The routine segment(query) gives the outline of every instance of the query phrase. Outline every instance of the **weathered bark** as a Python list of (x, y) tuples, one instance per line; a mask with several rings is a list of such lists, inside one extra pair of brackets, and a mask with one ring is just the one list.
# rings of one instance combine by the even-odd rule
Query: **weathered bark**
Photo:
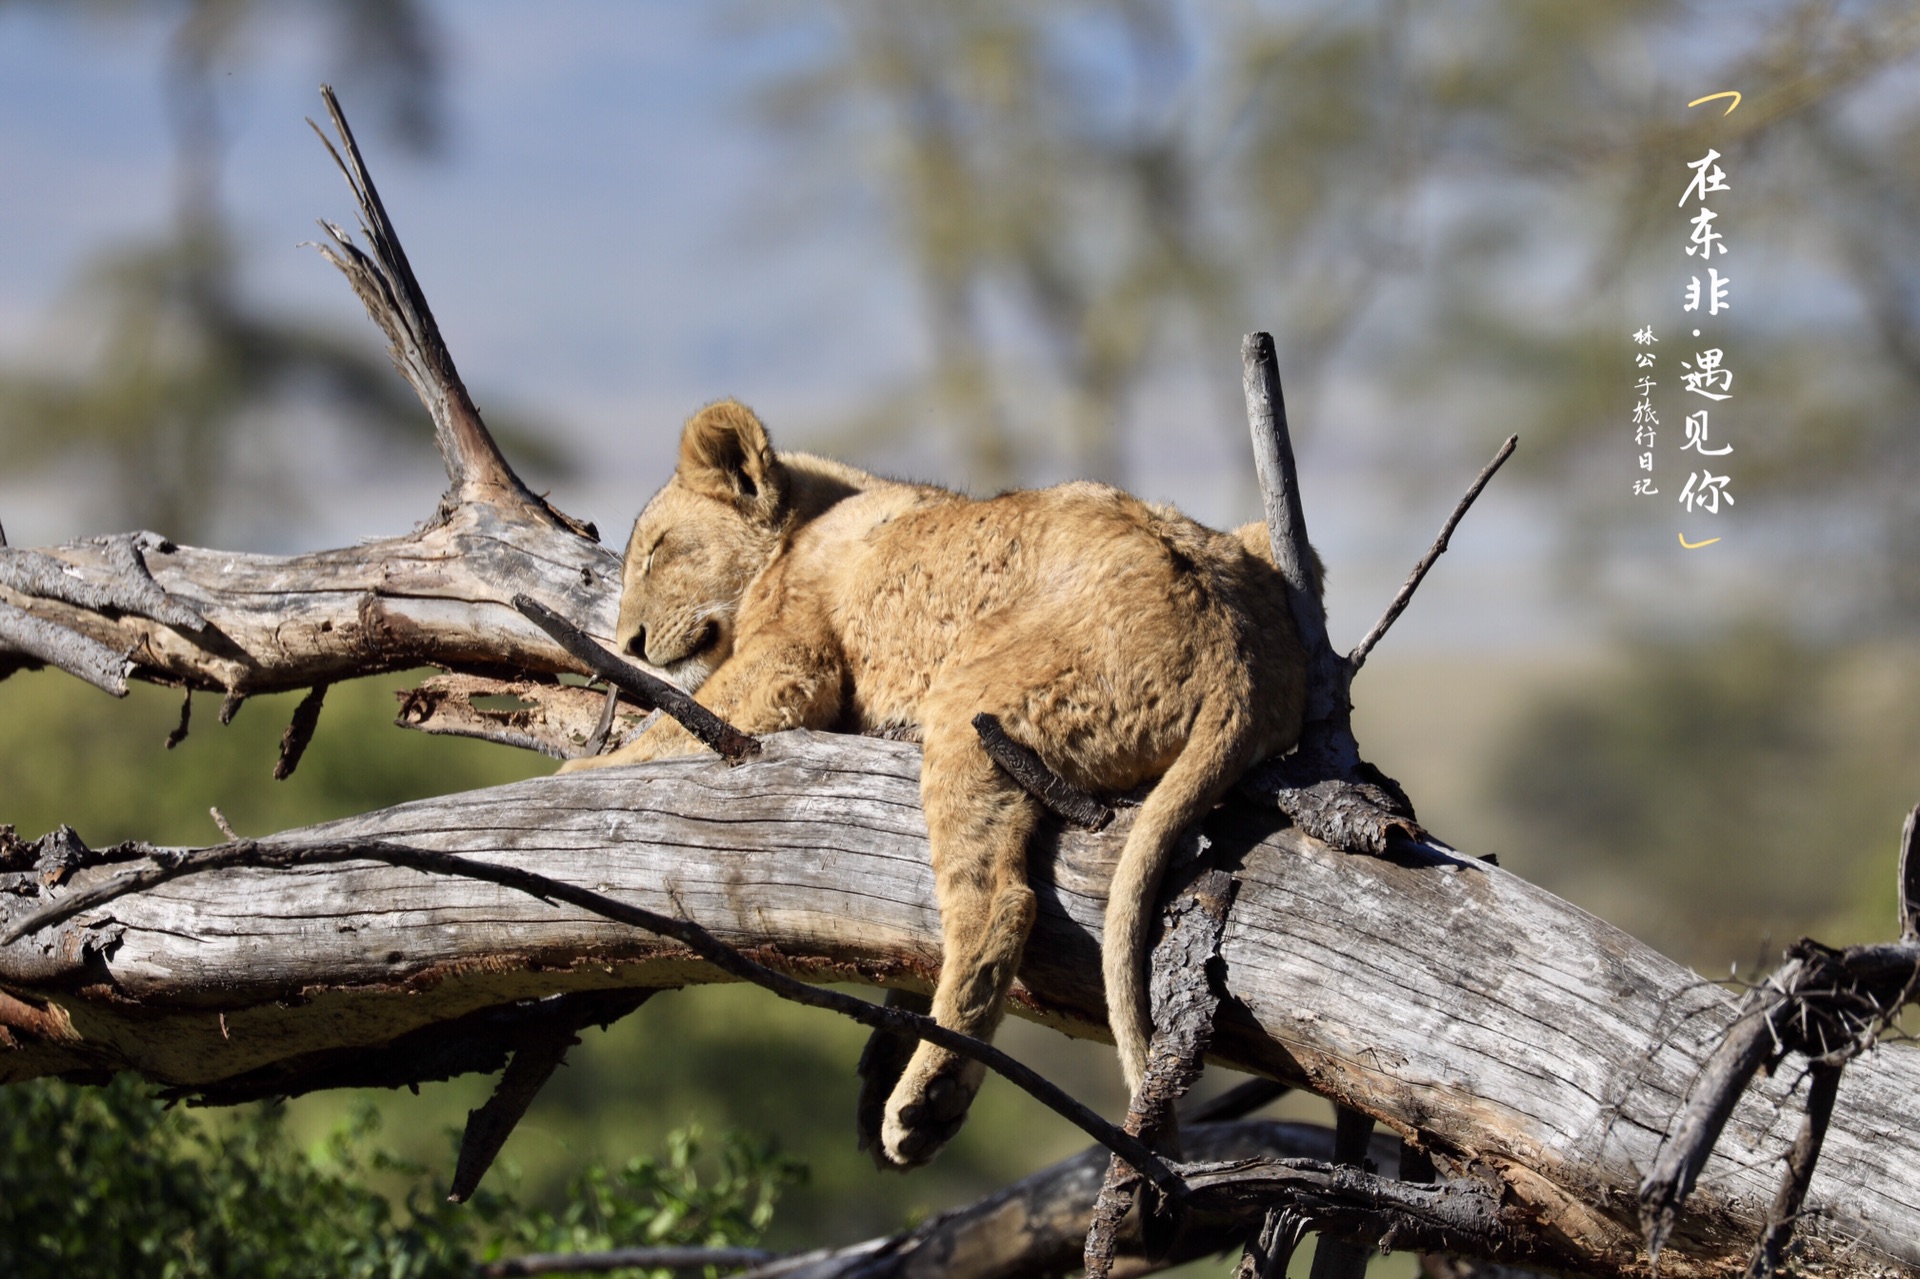
[[(145, 567), (169, 598), (190, 608), (208, 624), (200, 631), (155, 618), (26, 592), (0, 576), (0, 600), (129, 658), (135, 677), (249, 694), (284, 691), (426, 664), (504, 673), (574, 671), (579, 664), (510, 605), (516, 592), (547, 601), (599, 638), (612, 640), (619, 587), (619, 561), (609, 549), (525, 509), (467, 503), (412, 535), (282, 558), (194, 548), (157, 540), (142, 550)], [(123, 571), (112, 539), (83, 541), (34, 552), (0, 549), (0, 560), (29, 553), (59, 562), (63, 577), (82, 585), (112, 586)], [(0, 649), (0, 674), (26, 660)]]
[[(1605, 924), (1494, 866), (1437, 853), (1386, 859), (1339, 856), (1249, 806), (1222, 808), (1207, 828), (1216, 856), (1240, 881), (1222, 948), (1229, 998), (1211, 1049), (1213, 1059), (1302, 1084), (1378, 1119), (1453, 1170), (1489, 1175), (1559, 1264), (1596, 1273), (1645, 1273), (1634, 1210), (1636, 1182), (1705, 1058), (1733, 1018), (1725, 993)], [(476, 1011), (558, 991), (666, 986), (716, 978), (681, 946), (488, 886), (350, 863), (307, 871), (236, 871), (180, 880), (0, 950), (0, 980), (19, 997), (0, 1006), (11, 1047), (0, 1055), (0, 1079), (127, 1068), (190, 1090), (268, 1070), (296, 1085), (305, 1067)], [(797, 732), (767, 738), (764, 757), (732, 768), (708, 756), (543, 780), (418, 803), (274, 837), (278, 841), (391, 840), (524, 866), (700, 923), (754, 957), (808, 978), (928, 988), (936, 966), (938, 931), (911, 745)], [(1848, 1069), (1799, 1235), (1811, 1263), (1920, 1275), (1920, 1053), (1893, 1043)], [(1082, 1036), (1102, 1034), (1097, 945), (1106, 879), (1130, 821), (1124, 813), (1106, 833), (1050, 835), (1033, 858), (1041, 912), (1013, 1002), (1020, 1013)], [(1737, 1272), (1759, 1232), (1802, 1111), (1791, 1067), (1739, 1103), (1660, 1261), (1672, 1275)], [(4, 903), (8, 918), (118, 869), (83, 867), (57, 888), (16, 870)]]

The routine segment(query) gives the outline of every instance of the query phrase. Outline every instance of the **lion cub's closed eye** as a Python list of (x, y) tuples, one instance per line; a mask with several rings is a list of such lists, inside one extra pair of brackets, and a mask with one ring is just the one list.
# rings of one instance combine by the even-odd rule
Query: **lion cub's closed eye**
[[(1121, 791), (1158, 779), (1126, 837), (1110, 891), (1103, 940), (1108, 1013), (1129, 1085), (1138, 1087), (1150, 1031), (1143, 980), (1149, 910), (1175, 843), (1252, 761), (1287, 750), (1299, 736), (1304, 660), (1261, 529), (1225, 535), (1103, 484), (1079, 483), (976, 500), (940, 488), (891, 481), (821, 457), (776, 453), (756, 415), (735, 401), (709, 405), (685, 425), (675, 476), (640, 512), (627, 549), (617, 639), (743, 730), (918, 727), (923, 744), (922, 784), (943, 934), (942, 966), (931, 1009), (943, 1026), (989, 1036), (1000, 1019), (1035, 912), (1025, 864), (1038, 806), (985, 756), (971, 722), (987, 711), (1059, 774), (1093, 792)], [(863, 1059), (862, 1142), (886, 1166), (922, 1164), (957, 1130), (982, 1079), (978, 1067), (943, 1050), (878, 1036)], [(567, 765), (590, 768), (700, 749), (676, 723), (664, 721), (610, 755)]]

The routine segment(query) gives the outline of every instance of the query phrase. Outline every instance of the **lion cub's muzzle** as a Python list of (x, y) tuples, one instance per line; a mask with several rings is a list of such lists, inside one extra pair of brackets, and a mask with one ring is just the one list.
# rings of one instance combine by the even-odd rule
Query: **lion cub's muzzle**
[(719, 618), (709, 617), (676, 633), (664, 628), (639, 625), (625, 638), (622, 648), (630, 656), (642, 662), (689, 693), (695, 692), (727, 655), (726, 634)]

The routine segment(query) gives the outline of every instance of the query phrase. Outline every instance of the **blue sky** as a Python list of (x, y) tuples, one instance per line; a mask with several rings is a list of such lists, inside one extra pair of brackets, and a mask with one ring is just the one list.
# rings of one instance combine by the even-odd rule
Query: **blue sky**
[[(430, 159), (409, 154), (380, 126), (373, 100), (332, 57), (312, 9), (273, 7), (219, 77), (227, 136), (222, 195), (245, 249), (245, 291), (261, 306), (321, 317), (377, 350), (377, 336), (346, 286), (310, 247), (316, 217), (350, 220), (349, 195), (304, 121), (319, 112), (318, 83), (334, 80), (455, 357), (481, 406), (530, 412), (574, 443), (590, 461), (555, 497), (617, 540), (638, 501), (668, 473), (678, 424), (699, 403), (732, 393), (759, 407), (783, 443), (807, 445), (884, 388), (909, 380), (922, 358), (919, 304), (880, 209), (814, 151), (757, 120), (754, 92), (778, 71), (805, 63), (829, 33), (793, 18), (748, 30), (740, 6), (571, 0), (533, 5), (468, 0), (431, 7), (444, 38), (446, 147)], [(0, 352), (46, 359), (61, 335), (59, 301), (91, 253), (168, 227), (173, 163), (160, 77), (173, 17), (108, 18), (13, 4), (0, 13)], [(1336, 630), (1362, 631), (1471, 474), (1426, 477), (1410, 516), (1407, 493), (1367, 469), (1368, 423), (1407, 412), (1348, 360), (1313, 411), (1347, 435), (1322, 432), (1308, 453), (1310, 519), (1333, 572)], [(1467, 524), (1398, 641), (1483, 644), (1567, 633), (1542, 583), (1551, 513), (1521, 492), (1497, 487)], [(430, 510), (442, 479), (430, 462), (393, 474), (337, 471), (319, 456), (277, 550), (400, 531)], [(1134, 477), (1143, 490), (1220, 524), (1254, 516), (1229, 476), (1246, 463), (1226, 431), (1186, 429), (1134, 437)], [(100, 531), (64, 496), (79, 474), (23, 486), (0, 469), (0, 517), (16, 544), (42, 544)], [(1151, 385), (1137, 417), (1178, 425), (1222, 410), (1217, 388)]]
[[(375, 335), (349, 291), (310, 248), (317, 215), (350, 221), (348, 193), (304, 121), (320, 112), (317, 84), (333, 79), (455, 355), (477, 395), (536, 411), (594, 448), (601, 473), (659, 477), (678, 421), (700, 402), (728, 392), (818, 418), (916, 357), (914, 330), (896, 317), (911, 299), (851, 205), (830, 221), (789, 216), (793, 160), (752, 117), (752, 90), (778, 62), (804, 52), (791, 28), (777, 38), (748, 38), (705, 5), (598, 3), (530, 6), (480, 2), (435, 7), (446, 42), (447, 143), (438, 157), (411, 156), (380, 125), (369, 94), (356, 99), (350, 69), (330, 64), (318, 25), (284, 13), (257, 24), (243, 54), (221, 70), (221, 104), (229, 139), (222, 171), (224, 199), (246, 248), (246, 291), (261, 305), (323, 316), (374, 345)], [(0, 11), (0, 217), (10, 250), (0, 255), (0, 344), (31, 352), (90, 252), (164, 229), (171, 213), (172, 169), (160, 74), (169, 21), (72, 17), (13, 6)]]

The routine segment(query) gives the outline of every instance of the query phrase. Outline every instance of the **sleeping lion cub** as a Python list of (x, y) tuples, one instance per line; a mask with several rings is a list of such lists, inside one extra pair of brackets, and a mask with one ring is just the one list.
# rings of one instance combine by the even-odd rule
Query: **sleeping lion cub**
[[(985, 711), (1061, 776), (1095, 794), (1125, 791), (1156, 779), (1129, 832), (1110, 888), (1102, 947), (1109, 1020), (1129, 1087), (1140, 1084), (1151, 1030), (1145, 993), (1145, 945), (1162, 873), (1184, 830), (1197, 822), (1251, 763), (1290, 748), (1300, 731), (1305, 663), (1261, 524), (1228, 536), (1105, 485), (1082, 482), (976, 500), (936, 487), (887, 480), (820, 457), (775, 453), (758, 418), (728, 400), (705, 408), (685, 426), (676, 473), (639, 515), (626, 552), (617, 641), (751, 734), (800, 727), (857, 731), (918, 726), (924, 745), (922, 787), (943, 935), (943, 962), (931, 1009), (940, 1024), (983, 1038), (995, 1030), (1035, 915), (1025, 860), (1041, 807), (985, 754), (971, 721)], [(868, 1069), (867, 1089), (893, 1087), (878, 1122), (877, 1157), (902, 1168), (926, 1162), (957, 1130), (982, 1080), (982, 1067), (921, 1042), (895, 1082)], [(677, 723), (664, 718), (619, 750), (566, 768), (619, 764), (702, 749)], [(889, 1076), (906, 1054), (880, 1048), (869, 1056)]]

